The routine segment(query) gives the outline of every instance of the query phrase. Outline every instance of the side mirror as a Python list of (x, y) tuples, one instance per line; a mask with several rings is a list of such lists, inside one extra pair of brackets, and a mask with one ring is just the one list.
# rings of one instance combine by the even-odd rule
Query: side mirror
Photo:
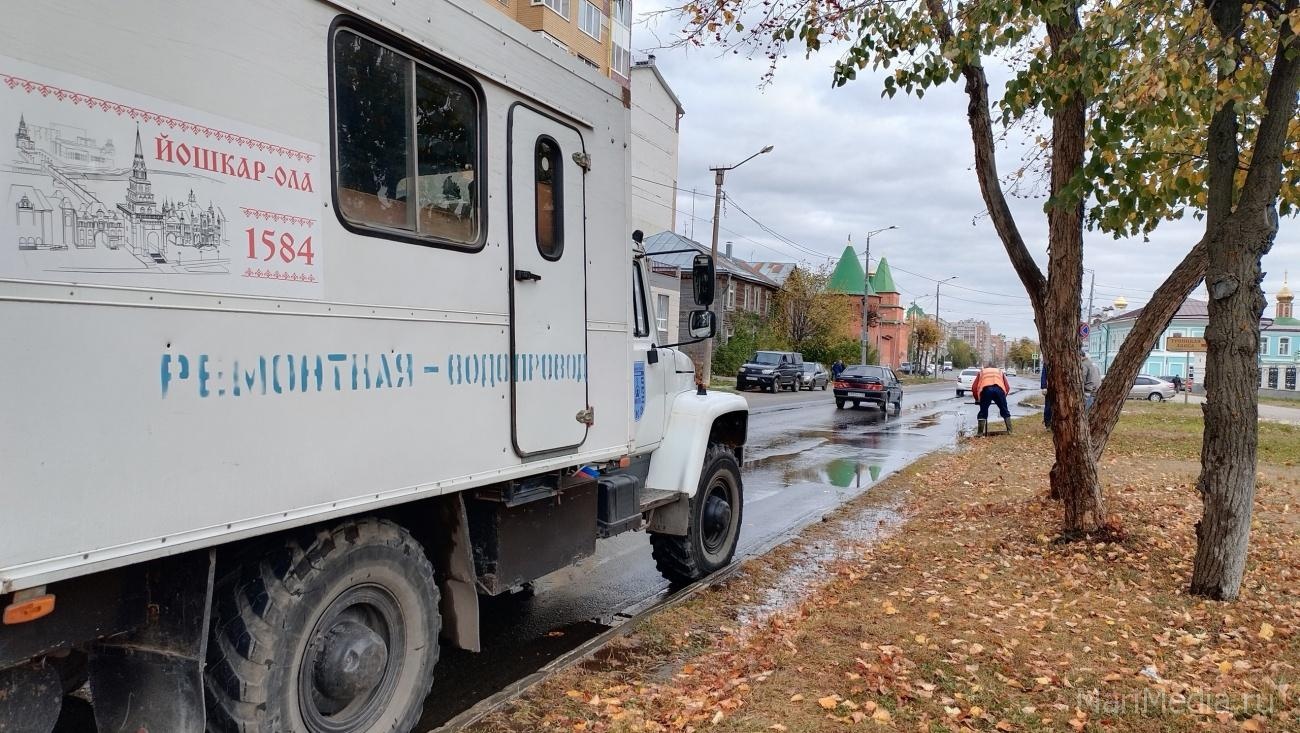
[(688, 323), (688, 333), (692, 339), (705, 339), (713, 337), (716, 332), (716, 314), (710, 310), (694, 310), (689, 312)]
[(715, 275), (715, 265), (711, 255), (698, 254), (694, 256), (692, 268), (692, 280), (695, 300), (698, 305), (709, 306), (714, 301)]

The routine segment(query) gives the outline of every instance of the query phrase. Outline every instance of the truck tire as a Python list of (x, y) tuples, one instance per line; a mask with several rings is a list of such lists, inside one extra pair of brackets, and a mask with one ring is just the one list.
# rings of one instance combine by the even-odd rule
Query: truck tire
[(690, 501), (688, 530), (685, 536), (651, 533), (650, 537), (654, 558), (659, 572), (673, 584), (684, 584), (698, 580), (726, 566), (731, 562), (737, 546), (743, 511), (743, 490), (739, 466), (731, 449), (722, 444), (712, 444), (706, 454), (697, 493)]
[(431, 565), (422, 548), (402, 527), (385, 520), (366, 518), (347, 521), (329, 529), (309, 530), (223, 578), (217, 588), (206, 677), (209, 731), (249, 733), (406, 733), (418, 722), (439, 652), (439, 596)]

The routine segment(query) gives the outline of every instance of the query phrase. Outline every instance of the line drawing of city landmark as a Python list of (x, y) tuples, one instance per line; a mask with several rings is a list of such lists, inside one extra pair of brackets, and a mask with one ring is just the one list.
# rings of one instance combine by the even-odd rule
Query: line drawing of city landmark
[[(11, 170), (31, 183), (12, 183), (7, 201), (15, 226), (19, 251), (55, 251), (120, 250), (135, 256), (129, 268), (174, 273), (205, 273), (226, 272), (227, 219), (221, 208), (210, 202), (204, 208), (192, 188), (182, 199), (157, 201), (145, 161), (139, 127), (135, 130), (134, 152), (131, 169), (115, 168), (116, 149), (111, 137), (100, 144), (80, 128), (56, 124), (45, 127), (30, 126), (21, 114), (15, 138), (16, 155)], [(120, 203), (106, 204), (100, 197), (106, 186), (126, 180), (126, 192)], [(86, 269), (100, 271), (106, 266), (99, 261)], [(60, 270), (81, 270), (73, 261)]]

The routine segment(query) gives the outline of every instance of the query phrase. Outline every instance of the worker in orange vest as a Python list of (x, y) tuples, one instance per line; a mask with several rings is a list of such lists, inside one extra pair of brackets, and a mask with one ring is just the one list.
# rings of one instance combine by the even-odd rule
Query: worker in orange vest
[(971, 392), (977, 397), (980, 406), (977, 417), (977, 435), (987, 434), (988, 411), (991, 403), (997, 404), (1005, 424), (1007, 434), (1012, 432), (1011, 420), (1006, 398), (1010, 391), (1009, 383), (1003, 371), (991, 364), (985, 364), (973, 382)]

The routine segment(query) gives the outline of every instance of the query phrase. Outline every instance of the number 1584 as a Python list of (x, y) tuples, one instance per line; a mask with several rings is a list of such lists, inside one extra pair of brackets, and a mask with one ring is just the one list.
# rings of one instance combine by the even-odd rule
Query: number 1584
[(313, 264), (312, 236), (307, 237), (299, 243), (295, 241), (293, 234), (289, 232), (278, 233), (271, 229), (261, 229), (249, 228), (245, 230), (247, 236), (248, 258), (269, 261), (278, 256), (285, 263), (290, 263), (301, 257), (309, 267)]

